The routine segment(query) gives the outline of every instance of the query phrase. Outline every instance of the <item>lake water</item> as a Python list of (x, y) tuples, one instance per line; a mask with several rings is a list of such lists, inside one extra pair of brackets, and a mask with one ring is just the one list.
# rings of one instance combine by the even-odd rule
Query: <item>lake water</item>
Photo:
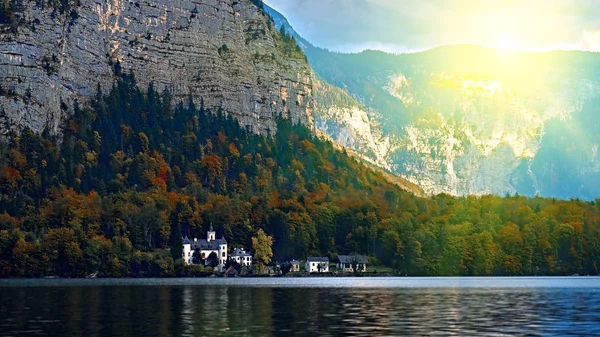
[(451, 336), (600, 336), (600, 278), (586, 277), (550, 278), (288, 278), (93, 280), (0, 280), (0, 336), (316, 336), (419, 336), (428, 335)]

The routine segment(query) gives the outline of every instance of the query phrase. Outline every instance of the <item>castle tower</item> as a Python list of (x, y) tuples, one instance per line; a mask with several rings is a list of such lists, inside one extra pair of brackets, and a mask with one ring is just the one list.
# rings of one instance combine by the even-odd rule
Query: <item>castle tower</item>
[(190, 240), (186, 237), (184, 237), (183, 240), (183, 258), (186, 263), (187, 264), (191, 264), (192, 256), (191, 244)]
[(224, 266), (226, 264), (228, 256), (227, 255), (227, 242), (223, 236), (219, 241), (219, 254), (218, 252), (220, 264)]
[(216, 236), (216, 233), (213, 229), (212, 223), (209, 230), (207, 233), (207, 242), (211, 242), (211, 241), (215, 240)]

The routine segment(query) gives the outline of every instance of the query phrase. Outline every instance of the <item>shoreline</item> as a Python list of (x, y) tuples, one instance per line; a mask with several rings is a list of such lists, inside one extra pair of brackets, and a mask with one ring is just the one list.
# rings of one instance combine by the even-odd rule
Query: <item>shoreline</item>
[(321, 279), (328, 278), (333, 279), (337, 278), (350, 279), (372, 278), (405, 279), (461, 279), (465, 280), (482, 279), (557, 279), (600, 278), (600, 275), (533, 275), (511, 276), (415, 276), (399, 275), (388, 273), (382, 273), (374, 274), (370, 273), (357, 275), (349, 274), (341, 274), (323, 273), (321, 274), (307, 274), (285, 275), (238, 275), (234, 277), (230, 277), (223, 275), (213, 274), (209, 276), (153, 277), (65, 277), (51, 276), (35, 278), (0, 278), (0, 284), (7, 281), (46, 280), (110, 280), (195, 280), (213, 279), (217, 280), (222, 279), (274, 279)]
[(446, 288), (457, 289), (478, 289), (485, 292), (497, 290), (543, 288), (598, 289), (600, 284), (600, 276), (561, 277), (557, 276), (527, 277), (405, 277), (394, 276), (390, 277), (324, 277), (284, 278), (271, 277), (227, 278), (119, 278), (89, 279), (79, 278), (71, 279), (65, 278), (43, 279), (0, 279), (0, 289), (19, 288), (28, 288), (115, 287), (168, 287), (247, 288), (257, 288), (316, 289), (320, 288), (343, 289), (375, 289), (386, 288), (404, 291), (413, 291), (417, 289), (429, 289), (433, 291)]

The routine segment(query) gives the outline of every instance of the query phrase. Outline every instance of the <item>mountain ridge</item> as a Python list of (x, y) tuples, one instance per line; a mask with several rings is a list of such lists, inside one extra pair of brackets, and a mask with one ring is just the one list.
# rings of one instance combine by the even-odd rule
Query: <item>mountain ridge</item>
[[(376, 139), (389, 140), (388, 150), (374, 162), (424, 188), (428, 194), (446, 193), (454, 195), (513, 194), (538, 195), (568, 199), (573, 197), (593, 200), (600, 192), (600, 187), (596, 182), (600, 177), (595, 154), (600, 143), (595, 135), (600, 132), (595, 123), (581, 124), (574, 118), (588, 120), (599, 112), (597, 106), (591, 103), (600, 95), (600, 59), (597, 53), (581, 51), (553, 51), (532, 53), (468, 45), (442, 46), (415, 53), (393, 54), (371, 50), (350, 54), (338, 53), (315, 47), (295, 33), (287, 21), (270, 12), (278, 24), (284, 24), (301, 43), (316, 74), (332, 85), (341, 88), (362, 105), (369, 116), (368, 122), (352, 126), (357, 134), (372, 129)], [(569, 129), (579, 129), (583, 132), (570, 134), (574, 142), (581, 145), (573, 147), (567, 138), (560, 144), (554, 140), (563, 136), (557, 127), (551, 127), (553, 121), (570, 124)], [(368, 156), (375, 151), (363, 144), (348, 142), (344, 145)], [(334, 113), (319, 118), (344, 123)], [(575, 157), (569, 152), (569, 148), (578, 149)], [(386, 147), (385, 143), (377, 143), (374, 147)], [(549, 147), (554, 149), (555, 155), (550, 154)], [(353, 133), (350, 128), (343, 133)]]

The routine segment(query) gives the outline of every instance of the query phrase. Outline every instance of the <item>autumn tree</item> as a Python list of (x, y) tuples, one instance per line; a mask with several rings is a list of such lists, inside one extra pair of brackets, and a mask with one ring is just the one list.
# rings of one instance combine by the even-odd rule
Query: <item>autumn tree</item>
[(257, 232), (256, 236), (252, 237), (252, 245), (254, 253), (254, 257), (258, 264), (258, 270), (260, 273), (264, 272), (264, 268), (266, 264), (270, 263), (273, 255), (272, 247), (273, 241), (273, 236), (267, 236), (263, 230), (259, 229)]

